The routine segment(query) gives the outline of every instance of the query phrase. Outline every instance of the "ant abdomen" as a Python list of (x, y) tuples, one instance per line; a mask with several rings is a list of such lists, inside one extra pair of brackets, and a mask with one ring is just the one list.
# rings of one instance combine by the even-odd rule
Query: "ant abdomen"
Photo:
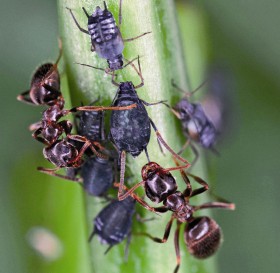
[(199, 259), (207, 258), (216, 252), (221, 242), (222, 237), (222, 233), (220, 228), (218, 224), (212, 219), (208, 217), (204, 216), (205, 217), (198, 217), (188, 224), (186, 227), (184, 234), (185, 243), (186, 243), (189, 251), (192, 255)]

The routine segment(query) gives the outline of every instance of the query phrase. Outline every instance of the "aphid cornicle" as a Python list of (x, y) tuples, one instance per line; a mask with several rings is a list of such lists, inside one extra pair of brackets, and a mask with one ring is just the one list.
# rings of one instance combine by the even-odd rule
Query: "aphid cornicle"
[[(101, 210), (94, 220), (94, 228), (92, 234), (90, 235), (89, 242), (96, 233), (101, 243), (109, 245), (109, 247), (105, 253), (107, 253), (113, 246), (122, 242), (125, 238), (130, 236), (132, 223), (132, 219), (135, 212), (135, 200), (130, 197), (123, 201), (114, 200), (111, 203)], [(127, 243), (126, 252), (128, 245)], [(129, 244), (129, 238), (128, 239)]]
[(91, 50), (96, 52), (100, 57), (106, 59), (109, 66), (109, 70), (113, 71), (123, 68), (123, 58), (124, 42), (128, 42), (134, 40), (143, 36), (151, 32), (144, 33), (136, 37), (128, 39), (123, 39), (119, 28), (121, 25), (121, 12), (122, 0), (120, 0), (119, 21), (119, 27), (117, 26), (114, 18), (112, 14), (108, 9), (105, 0), (104, 3), (104, 11), (98, 5), (92, 15), (89, 15), (84, 7), (83, 10), (88, 19), (88, 30), (83, 29), (79, 24), (76, 19), (71, 9), (67, 8), (69, 10), (72, 17), (79, 30), (91, 36), (91, 40), (92, 46)]
[[(169, 236), (173, 221), (177, 220), (177, 226), (174, 237), (175, 250), (176, 254), (177, 262), (174, 273), (178, 272), (181, 259), (179, 245), (179, 235), (182, 223), (186, 223), (184, 235), (186, 245), (190, 253), (197, 258), (206, 258), (214, 254), (219, 247), (222, 235), (219, 225), (212, 219), (206, 216), (198, 217), (192, 216), (195, 212), (202, 209), (211, 208), (235, 209), (235, 205), (220, 198), (220, 202), (209, 202), (198, 206), (194, 206), (189, 203), (190, 198), (202, 193), (208, 189), (208, 185), (205, 181), (198, 177), (189, 173), (185, 174), (184, 170), (185, 166), (180, 166), (176, 161), (177, 167), (165, 169), (155, 162), (150, 162), (142, 168), (142, 181), (133, 186), (130, 190), (126, 188), (126, 193), (121, 196), (120, 201), (130, 196), (146, 208), (155, 212), (164, 213), (168, 211), (172, 212), (171, 218), (166, 226), (163, 238), (154, 237), (147, 233), (141, 233), (158, 243), (165, 243)], [(151, 207), (137, 195), (133, 192), (140, 186), (144, 187), (147, 196), (152, 202), (159, 203), (163, 202), (163, 206), (157, 207)], [(180, 170), (182, 176), (186, 185), (186, 189), (182, 192), (178, 191), (176, 181), (169, 171)], [(188, 176), (190, 176), (203, 187), (193, 190)], [(115, 186), (119, 187), (121, 183), (115, 183)]]

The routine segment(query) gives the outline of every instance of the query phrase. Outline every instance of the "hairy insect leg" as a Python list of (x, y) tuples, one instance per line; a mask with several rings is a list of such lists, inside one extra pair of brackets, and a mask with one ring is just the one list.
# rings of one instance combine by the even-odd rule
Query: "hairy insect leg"
[(233, 210), (235, 209), (235, 204), (233, 203), (216, 202), (215, 202), (208, 202), (210, 203), (206, 203), (198, 206), (194, 206), (194, 211), (195, 211), (203, 209), (214, 208), (219, 208)]
[(177, 273), (179, 269), (181, 261), (180, 250), (179, 239), (181, 224), (181, 222), (177, 221), (177, 225), (174, 237), (174, 241), (176, 257), (177, 266), (175, 268), (174, 273)]
[(172, 214), (171, 218), (167, 224), (165, 230), (162, 240), (161, 238), (151, 236), (149, 233), (136, 233), (139, 235), (143, 235), (148, 237), (155, 242), (160, 243), (164, 243), (168, 240), (170, 233), (173, 221), (174, 221), (175, 218)]
[(137, 104), (135, 103), (127, 106), (112, 107), (96, 106), (85, 106), (75, 107), (69, 110), (69, 112), (86, 111), (99, 111), (112, 110), (116, 111), (129, 110), (137, 107)]
[[(130, 191), (130, 194), (129, 195), (145, 208), (150, 211), (154, 212), (154, 213), (158, 214), (157, 212), (157, 208), (152, 207), (150, 206), (143, 200), (137, 195), (132, 192), (131, 190), (132, 190), (133, 188), (135, 191), (136, 187), (134, 188), (134, 187), (130, 189), (129, 189), (124, 185), (122, 186), (125, 191)], [(114, 183), (114, 186), (120, 188), (120, 183)], [(123, 199), (119, 199), (120, 201), (124, 199), (126, 198), (123, 198)], [(139, 184), (138, 188), (140, 186)], [(140, 183), (136, 184), (137, 185)]]
[[(75, 17), (71, 9), (67, 7), (65, 8), (68, 9), (76, 25), (80, 31), (84, 33), (89, 35), (89, 32), (81, 27)], [(88, 18), (89, 16), (83, 7), (83, 10), (85, 13)]]
[(132, 38), (123, 39), (124, 42), (130, 42), (144, 36), (153, 32), (150, 31), (148, 32), (146, 32), (142, 34)]
[(175, 152), (165, 141), (162, 137), (155, 125), (153, 121), (150, 118), (150, 122), (157, 136), (157, 137), (159, 140), (168, 151), (176, 158), (182, 162), (183, 162), (190, 166), (190, 163), (186, 160), (180, 156), (176, 153)]
[(58, 174), (54, 172), (58, 171), (58, 170), (62, 168), (60, 167), (58, 167), (53, 169), (49, 169), (42, 167), (38, 167), (37, 170), (43, 173), (57, 177), (71, 181), (80, 183), (83, 181), (79, 178), (74, 178), (70, 176)]

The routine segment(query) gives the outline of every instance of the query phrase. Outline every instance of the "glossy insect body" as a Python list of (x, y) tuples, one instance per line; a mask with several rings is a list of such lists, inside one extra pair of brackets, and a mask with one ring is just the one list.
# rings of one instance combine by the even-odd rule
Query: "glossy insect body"
[(60, 45), (60, 51), (59, 56), (55, 64), (50, 63), (46, 63), (37, 68), (31, 80), (30, 89), (24, 92), (17, 97), (18, 100), (27, 103), (34, 105), (46, 105), (51, 106), (56, 104), (57, 100), (61, 99), (62, 95), (60, 91), (60, 77), (57, 68), (58, 63), (61, 57), (62, 53), (61, 42)]
[(193, 140), (201, 144), (202, 147), (207, 148), (212, 148), (216, 142), (218, 133), (212, 122), (209, 120), (200, 104), (191, 103), (184, 97), (174, 108), (178, 113), (178, 115), (182, 123), (184, 133), (186, 137), (190, 137)]
[(107, 59), (108, 65), (111, 70), (115, 70), (121, 68), (123, 65), (123, 57), (122, 53), (124, 48), (124, 44), (119, 29), (116, 24), (115, 20), (111, 12), (110, 12), (105, 5), (105, 9), (103, 10), (99, 7), (97, 7), (93, 14), (88, 17), (88, 31), (91, 36), (91, 39), (93, 48), (101, 58)]
[(133, 85), (131, 82), (125, 82), (120, 84), (118, 94), (116, 99), (113, 103), (113, 106), (126, 106), (135, 103), (137, 104), (137, 107), (128, 111), (113, 111), (111, 117), (110, 137), (117, 147), (119, 151), (125, 151), (129, 153), (134, 157), (139, 155), (147, 146), (149, 142), (150, 138), (151, 131), (150, 124), (150, 120), (147, 112), (142, 102), (138, 97)]
[(96, 157), (91, 157), (85, 161), (81, 168), (81, 176), (83, 179), (83, 185), (86, 192), (91, 195), (96, 196), (104, 196), (107, 191), (113, 184), (114, 178), (114, 169), (112, 163), (109, 159), (105, 159)]
[(132, 223), (132, 218), (135, 211), (135, 202), (133, 198), (130, 197), (123, 201), (116, 201), (118, 200), (113, 201), (100, 212), (94, 220), (94, 229), (91, 235), (89, 241), (96, 233), (101, 243), (110, 245), (108, 250), (106, 252), (113, 246), (121, 242), (130, 234)]
[[(194, 217), (193, 215), (197, 210), (209, 208), (221, 208), (234, 210), (235, 206), (231, 203), (221, 202), (212, 202), (203, 204), (199, 206), (194, 206), (189, 203), (189, 199), (208, 190), (208, 184), (200, 178), (189, 173), (187, 175), (183, 170), (187, 166), (179, 166), (177, 162), (177, 167), (165, 169), (155, 162), (150, 162), (142, 168), (142, 181), (137, 184), (120, 197), (120, 200), (124, 200), (129, 195), (145, 207), (156, 212), (163, 213), (169, 211), (173, 212), (170, 220), (166, 226), (165, 232), (163, 238), (152, 237), (150, 234), (142, 233), (158, 243), (165, 243), (169, 236), (173, 221), (177, 219), (177, 228), (175, 232), (175, 250), (177, 258), (177, 265), (174, 272), (178, 272), (180, 264), (179, 234), (182, 223), (187, 223), (184, 233), (185, 242), (191, 254), (198, 258), (207, 258), (216, 252), (221, 242), (221, 230), (216, 222), (212, 219), (208, 217)], [(163, 202), (163, 206), (151, 208), (137, 195), (133, 193), (139, 186), (144, 186), (148, 198), (155, 203)], [(180, 170), (182, 176), (187, 186), (184, 192), (178, 191), (176, 181), (169, 171)], [(193, 190), (188, 176), (190, 176), (203, 187)], [(114, 185), (118, 186), (121, 185), (117, 183)]]

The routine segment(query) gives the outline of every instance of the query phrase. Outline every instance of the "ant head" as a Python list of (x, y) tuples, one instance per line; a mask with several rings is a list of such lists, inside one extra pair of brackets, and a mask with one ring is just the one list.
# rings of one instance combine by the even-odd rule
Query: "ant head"
[(222, 233), (220, 228), (218, 224), (212, 219), (208, 217), (204, 216), (205, 217), (197, 217), (191, 222), (187, 225), (184, 234), (184, 239), (190, 253), (197, 258), (202, 258), (200, 259), (206, 258), (214, 254), (219, 247), (222, 237)]
[(44, 148), (43, 153), (45, 158), (49, 160), (50, 162), (59, 167), (68, 167), (70, 161), (76, 158), (78, 154), (78, 152), (76, 148), (71, 144), (65, 140), (59, 140), (49, 147)]
[(149, 176), (157, 172), (159, 172), (163, 170), (163, 168), (158, 164), (154, 162), (150, 162), (148, 163), (142, 167), (141, 175), (142, 175), (143, 180), (147, 180)]

